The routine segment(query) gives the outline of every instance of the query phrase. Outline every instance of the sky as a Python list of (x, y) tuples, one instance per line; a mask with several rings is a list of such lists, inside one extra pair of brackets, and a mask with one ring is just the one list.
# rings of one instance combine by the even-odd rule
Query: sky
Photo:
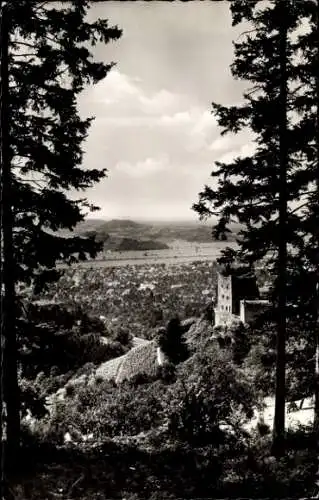
[(108, 168), (108, 177), (86, 193), (89, 200), (100, 206), (101, 210), (91, 216), (110, 218), (129, 218), (137, 220), (186, 220), (199, 218), (191, 208), (205, 184), (213, 185), (210, 175), (216, 161), (227, 161), (240, 154), (245, 154), (252, 145), (247, 132), (237, 136), (221, 136), (215, 117), (211, 113), (211, 103), (234, 104), (240, 102), (245, 83), (233, 80), (229, 67), (233, 58), (232, 41), (237, 39), (243, 27), (232, 28), (228, 2), (153, 2), (104, 2), (92, 4), (88, 19), (108, 18), (110, 25), (116, 25), (123, 30), (122, 39), (108, 44), (100, 44), (91, 50), (96, 60), (107, 62), (115, 61), (116, 65), (101, 82), (85, 89), (79, 97), (78, 104), (81, 116), (96, 116), (84, 146), (84, 166), (88, 168)]

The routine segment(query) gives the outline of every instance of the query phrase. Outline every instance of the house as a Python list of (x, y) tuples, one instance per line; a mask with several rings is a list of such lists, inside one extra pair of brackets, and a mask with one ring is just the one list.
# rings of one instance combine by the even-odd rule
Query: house
[(104, 380), (113, 380), (116, 384), (120, 384), (126, 380), (130, 380), (137, 375), (143, 374), (151, 377), (156, 375), (157, 367), (159, 366), (158, 351), (158, 347), (156, 341), (148, 341), (133, 348), (125, 354), (121, 356), (102, 363), (97, 369), (95, 373), (95, 376)]
[(243, 266), (233, 266), (230, 270), (220, 266), (217, 270), (217, 299), (214, 310), (215, 316), (215, 326), (229, 326), (237, 322), (241, 322), (246, 323), (252, 320), (270, 305), (269, 301), (265, 299), (261, 300), (255, 273), (250, 268)]

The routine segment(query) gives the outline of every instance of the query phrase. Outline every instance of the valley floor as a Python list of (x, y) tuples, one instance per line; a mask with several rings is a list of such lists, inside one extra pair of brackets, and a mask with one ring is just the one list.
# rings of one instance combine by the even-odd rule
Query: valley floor
[(138, 251), (107, 251), (102, 253), (93, 261), (88, 261), (78, 264), (78, 267), (117, 267), (129, 265), (143, 265), (188, 263), (196, 261), (215, 261), (220, 255), (222, 250), (228, 247), (234, 248), (237, 245), (233, 242), (226, 242), (196, 243), (181, 241), (172, 242), (169, 249), (160, 250)]

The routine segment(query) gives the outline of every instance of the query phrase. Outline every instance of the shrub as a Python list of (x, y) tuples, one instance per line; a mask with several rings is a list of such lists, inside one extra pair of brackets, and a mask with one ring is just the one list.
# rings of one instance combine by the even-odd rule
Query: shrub
[[(315, 483), (315, 476), (317, 469), (317, 460), (316, 455), (312, 449), (311, 443), (314, 442), (313, 436), (305, 429), (294, 432), (289, 432), (287, 438), (287, 451), (284, 457), (277, 459), (271, 455), (271, 436), (267, 435), (259, 437), (257, 436), (252, 441), (249, 447), (242, 457), (238, 466), (238, 472), (242, 474), (242, 478), (238, 480), (236, 493), (251, 497), (256, 497), (299, 498), (307, 495), (311, 496), (319, 490)], [(300, 440), (300, 434), (304, 437)]]
[(118, 332), (117, 338), (106, 344), (101, 342), (101, 333), (106, 334), (105, 326), (101, 320), (83, 313), (80, 308), (67, 308), (53, 303), (48, 306), (37, 306), (31, 305), (28, 318), (20, 323), (21, 343), (20, 355), (23, 377), (34, 379), (41, 371), (46, 376), (50, 375), (54, 377), (72, 370), (77, 370), (88, 363), (99, 364), (126, 353), (130, 346), (130, 335), (121, 328)]
[[(287, 392), (288, 400), (292, 401), (311, 396), (314, 391), (314, 378), (312, 374), (314, 371), (314, 355), (315, 351), (314, 340), (314, 326), (309, 322), (293, 319), (289, 319), (287, 326), (287, 338), (286, 349), (287, 367), (286, 372)], [(262, 392), (266, 396), (274, 395), (275, 387), (276, 336), (276, 327), (274, 323), (268, 321), (261, 325), (252, 325), (247, 331), (251, 344), (251, 348), (249, 352), (242, 362), (247, 372), (251, 372), (254, 376), (253, 382), (257, 390)]]
[(65, 388), (66, 392), (66, 396), (68, 397), (72, 397), (74, 395), (75, 391), (75, 386), (72, 384), (67, 384)]
[(92, 433), (97, 441), (110, 437), (132, 435), (155, 428), (163, 423), (162, 399), (165, 388), (160, 382), (140, 383), (136, 380), (132, 382), (126, 382), (117, 387), (111, 383), (102, 381), (98, 384), (76, 387), (72, 395), (65, 401), (61, 402), (48, 422), (47, 435), (56, 433), (60, 436), (71, 427), (84, 435)]
[(167, 362), (162, 365), (158, 366), (157, 371), (157, 377), (165, 383), (168, 384), (172, 383), (176, 381), (176, 368), (174, 364), (169, 362)]
[(166, 409), (170, 433), (173, 438), (191, 443), (196, 446), (206, 443), (220, 444), (232, 438), (234, 431), (243, 436), (242, 424), (252, 418), (254, 406), (257, 402), (256, 395), (242, 371), (235, 367), (232, 363), (230, 353), (225, 353), (211, 344), (207, 344), (205, 351), (196, 354), (178, 369), (176, 383), (168, 387), (167, 396), (165, 400), (167, 405)]

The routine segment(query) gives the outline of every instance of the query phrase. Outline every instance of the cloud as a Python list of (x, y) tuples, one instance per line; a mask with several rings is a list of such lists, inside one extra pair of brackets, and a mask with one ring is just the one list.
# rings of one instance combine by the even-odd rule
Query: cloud
[(115, 166), (115, 170), (130, 177), (137, 178), (148, 176), (166, 169), (169, 163), (167, 157), (163, 156), (162, 158), (147, 158), (143, 161), (140, 161), (134, 164), (127, 162), (120, 162)]
[(124, 100), (139, 97), (139, 92), (137, 86), (136, 86), (133, 78), (130, 78), (126, 75), (120, 73), (116, 70), (112, 70), (108, 76), (103, 80), (97, 84), (91, 97), (91, 100), (96, 102), (107, 106), (116, 104)]
[(212, 136), (218, 133), (217, 124), (216, 120), (210, 112), (206, 110), (203, 110), (199, 113), (195, 113), (192, 127), (189, 134), (189, 144), (187, 150), (196, 152), (203, 149), (207, 150), (209, 146), (209, 141), (211, 140)]
[(117, 69), (112, 69), (104, 79), (95, 85), (83, 92), (78, 101), (80, 112), (83, 113), (87, 111), (88, 107), (96, 114), (100, 116), (104, 114), (109, 118), (127, 116), (131, 118), (135, 116), (147, 115), (154, 116), (160, 116), (177, 112), (182, 108), (187, 109), (189, 104), (186, 96), (171, 92), (167, 89), (163, 88), (154, 92), (146, 91), (143, 87), (144, 82), (141, 78), (133, 77), (121, 72)]
[(234, 138), (232, 138), (228, 135), (226, 136), (220, 136), (216, 139), (209, 145), (208, 149), (215, 152), (227, 150), (230, 148), (234, 141)]
[(220, 155), (216, 161), (223, 163), (228, 163), (232, 162), (235, 158), (242, 157), (250, 156), (254, 153), (255, 149), (255, 145), (252, 143), (247, 143), (240, 145), (242, 146), (236, 149), (233, 149), (224, 154)]
[(210, 111), (206, 110), (204, 110), (197, 118), (193, 128), (191, 132), (198, 134), (205, 134), (207, 130), (217, 126), (217, 124), (216, 120), (213, 116)]
[(192, 122), (192, 118), (190, 112), (186, 111), (181, 112), (181, 111), (171, 115), (165, 115), (161, 116), (158, 122), (159, 125), (168, 126), (184, 125)]
[(85, 145), (84, 163), (88, 166), (108, 169), (108, 177), (87, 194), (104, 208), (102, 215), (114, 214), (118, 209), (118, 214), (122, 216), (130, 212), (132, 217), (138, 216), (146, 206), (151, 207), (150, 214), (170, 213), (180, 217), (184, 209), (185, 217), (192, 216), (191, 208), (204, 184), (211, 183), (210, 173), (214, 161), (228, 154), (230, 159), (247, 141), (247, 136), (221, 138), (216, 119), (209, 110), (195, 102), (190, 95), (174, 93), (162, 88), (154, 93), (146, 89), (143, 79), (134, 78), (124, 74), (117, 70), (112, 70), (108, 76), (94, 88), (90, 94), (82, 96), (86, 109), (95, 110), (97, 116)]
[(123, 36), (118, 42), (106, 45), (98, 43), (94, 50), (95, 59), (107, 62), (114, 60), (118, 63), (101, 82), (87, 88), (77, 100), (81, 116), (96, 116), (84, 146), (83, 164), (87, 168), (107, 168), (109, 177), (87, 192), (88, 198), (103, 207), (102, 215), (139, 217), (143, 213), (160, 218), (175, 215), (188, 217), (192, 214), (190, 208), (205, 184), (211, 184), (210, 174), (214, 161), (226, 155), (230, 158), (250, 140), (245, 136), (229, 136), (221, 138), (215, 117), (211, 113), (211, 101), (234, 104), (239, 101), (243, 84), (232, 79), (229, 69), (233, 53), (232, 38), (237, 36), (231, 29), (230, 9), (222, 2), (200, 2), (196, 4), (155, 2), (151, 9), (144, 3), (103, 2), (94, 4), (91, 10), (91, 20), (97, 17), (108, 18), (111, 24), (118, 24), (123, 30)]
[(162, 115), (166, 111), (176, 109), (179, 103), (177, 102), (181, 100), (181, 96), (168, 91), (165, 89), (163, 89), (149, 97), (142, 94), (139, 97), (142, 107), (142, 109), (145, 113), (149, 113), (157, 115)]
[[(127, 168), (127, 163), (134, 164), (144, 162), (146, 158), (156, 160), (166, 155), (174, 163), (198, 163), (203, 157), (213, 139), (219, 133), (215, 119), (207, 109), (198, 105), (194, 105), (192, 97), (184, 94), (176, 94), (164, 89), (152, 93), (144, 89), (143, 80), (131, 77), (122, 73), (118, 70), (112, 70), (107, 77), (88, 92), (82, 94), (79, 105), (81, 109), (89, 109), (96, 117), (85, 145), (86, 150), (85, 161), (95, 157), (95, 163), (100, 162), (111, 171), (115, 169), (115, 165), (121, 164), (121, 168)], [(103, 160), (102, 158), (107, 150), (108, 154)], [(195, 162), (191, 155), (197, 155)]]

